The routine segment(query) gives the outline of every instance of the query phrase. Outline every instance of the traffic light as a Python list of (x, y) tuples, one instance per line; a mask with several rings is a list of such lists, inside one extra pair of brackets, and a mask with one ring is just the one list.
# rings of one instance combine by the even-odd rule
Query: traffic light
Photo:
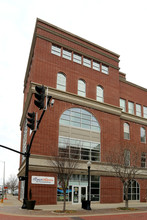
[(28, 120), (27, 126), (32, 130), (36, 129), (35, 128), (35, 116), (36, 116), (34, 112), (33, 113), (29, 113), (28, 111), (28, 116), (30, 117), (26, 119)]
[(19, 176), (19, 181), (23, 181), (27, 179), (26, 178), (25, 176)]
[(44, 108), (44, 104), (45, 94), (45, 87), (43, 86), (35, 86), (36, 93), (35, 94), (35, 98), (38, 99), (34, 101), (34, 103), (40, 110)]

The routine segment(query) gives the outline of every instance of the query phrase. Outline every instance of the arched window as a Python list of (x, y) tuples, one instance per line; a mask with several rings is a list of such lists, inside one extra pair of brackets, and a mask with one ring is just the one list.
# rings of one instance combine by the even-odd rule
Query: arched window
[(141, 142), (144, 143), (146, 143), (146, 132), (145, 128), (141, 127), (140, 134), (141, 138)]
[(64, 91), (66, 91), (66, 76), (62, 73), (58, 73), (57, 76), (57, 89)]
[(130, 140), (128, 139), (130, 139), (130, 127), (128, 123), (124, 123), (124, 139)]
[(68, 157), (83, 160), (100, 161), (100, 127), (98, 122), (94, 116), (92, 114), (85, 110), (80, 108), (73, 108), (66, 110), (61, 116), (59, 123), (59, 154)]
[(104, 102), (104, 92), (102, 87), (101, 86), (97, 86), (96, 96), (96, 100), (100, 102)]
[(86, 95), (86, 86), (85, 81), (80, 79), (79, 81), (78, 79), (78, 95), (85, 97)]
[[(138, 182), (136, 180), (132, 180), (130, 186), (128, 190), (128, 199), (131, 200), (139, 200), (140, 198), (140, 188)], [(124, 201), (125, 199), (125, 189), (124, 191)]]

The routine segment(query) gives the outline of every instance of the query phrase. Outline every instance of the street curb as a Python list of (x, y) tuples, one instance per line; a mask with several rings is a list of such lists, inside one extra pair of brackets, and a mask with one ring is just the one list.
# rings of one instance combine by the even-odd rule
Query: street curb
[[(112, 212), (106, 213), (100, 213), (102, 214), (97, 213), (93, 214), (89, 211), (89, 215), (87, 212), (87, 214), (83, 213), (84, 214), (79, 214), (77, 213), (76, 215), (72, 214), (67, 214), (55, 213), (55, 215), (41, 215), (37, 214), (35, 215), (30, 213), (26, 214), (22, 213), (18, 214), (5, 212), (0, 212), (0, 214), (5, 215), (11, 216), (15, 216), (32, 217), (42, 217), (46, 218), (46, 217), (50, 218), (54, 218), (59, 217), (57, 218), (68, 217), (84, 217), (88, 216), (86, 217), (95, 216), (101, 216), (116, 215), (114, 216), (119, 215), (123, 215), (136, 214), (147, 213), (147, 211), (125, 211), (127, 212), (123, 211), (119, 212), (121, 211), (117, 212), (119, 213), (113, 212), (114, 208), (113, 210), (112, 208)], [(35, 211), (35, 209), (33, 210), (29, 210), (29, 212), (31, 212)], [(40, 211), (44, 211), (46, 210), (42, 210)], [(20, 207), (19, 210), (21, 209)], [(51, 212), (53, 212), (52, 210)]]

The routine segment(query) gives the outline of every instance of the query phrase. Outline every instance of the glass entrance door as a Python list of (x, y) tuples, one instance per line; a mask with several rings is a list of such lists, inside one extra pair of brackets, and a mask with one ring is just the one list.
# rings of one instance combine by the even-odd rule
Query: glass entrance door
[(87, 187), (85, 186), (72, 186), (72, 203), (77, 204), (82, 202), (82, 200), (86, 200), (87, 198)]
[(73, 186), (73, 203), (79, 203), (79, 186)]

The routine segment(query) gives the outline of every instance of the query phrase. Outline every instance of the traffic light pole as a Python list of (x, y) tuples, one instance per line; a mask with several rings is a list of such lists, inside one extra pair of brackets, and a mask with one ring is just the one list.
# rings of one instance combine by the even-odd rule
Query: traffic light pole
[(15, 150), (11, 148), (7, 147), (3, 145), (0, 145), (0, 147), (1, 147), (14, 152), (17, 153), (18, 153), (25, 156), (25, 153)]
[(28, 172), (29, 168), (28, 170), (29, 164), (29, 158), (30, 154), (28, 153), (29, 145), (27, 145), (27, 151), (25, 155), (26, 159), (25, 175), (25, 180), (24, 193), (24, 197), (23, 202), (22, 209), (26, 209), (27, 207), (26, 202), (28, 199)]
[[(24, 193), (24, 197), (23, 202), (22, 209), (26, 209), (27, 208), (26, 203), (26, 202), (28, 199), (28, 180), (29, 164), (29, 160), (31, 147), (36, 133), (37, 131), (38, 128), (39, 130), (39, 124), (40, 124), (46, 110), (45, 108), (42, 112), (42, 113), (39, 120), (37, 122), (37, 126), (36, 130), (33, 131), (33, 133), (32, 137), (30, 141), (30, 144), (27, 145), (26, 153), (24, 155), (26, 158), (25, 176), (25, 180)], [(47, 107), (49, 106), (51, 98), (53, 97), (49, 96), (48, 99), (47, 103)]]

